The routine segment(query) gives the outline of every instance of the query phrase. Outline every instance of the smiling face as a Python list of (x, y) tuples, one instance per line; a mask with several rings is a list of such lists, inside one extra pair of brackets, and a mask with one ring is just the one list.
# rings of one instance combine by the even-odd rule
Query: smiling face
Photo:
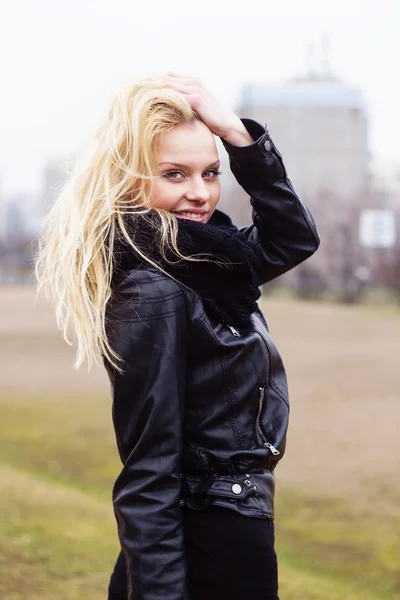
[(215, 209), (220, 197), (219, 168), (220, 164), (213, 134), (202, 121), (196, 121), (175, 126), (163, 135), (159, 147), (157, 158), (159, 176), (153, 183), (150, 199), (151, 206), (174, 213), (179, 218), (184, 218), (204, 223), (209, 220)]

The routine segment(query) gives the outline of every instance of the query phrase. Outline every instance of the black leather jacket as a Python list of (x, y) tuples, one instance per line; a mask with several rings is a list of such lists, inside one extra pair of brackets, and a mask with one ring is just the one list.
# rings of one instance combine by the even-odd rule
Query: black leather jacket
[[(273, 519), (274, 469), (284, 452), (289, 410), (287, 384), (284, 368), (261, 311), (257, 310), (246, 328), (236, 329), (234, 323), (214, 322), (206, 315), (200, 296), (151, 267), (125, 272), (118, 284), (109, 307), (109, 337), (113, 346), (126, 363), (126, 371), (122, 376), (108, 368), (113, 394), (113, 420), (123, 468), (114, 485), (113, 498), (121, 546), (126, 558), (130, 600), (178, 600), (187, 598), (185, 557), (182, 526), (181, 505), (201, 510), (213, 503), (249, 516)], [(258, 243), (263, 266), (258, 275), (260, 285), (289, 270), (314, 253), (320, 242), (311, 214), (293, 189), (280, 155), (265, 129), (253, 121), (242, 119), (256, 143), (245, 147), (233, 147), (224, 141), (236, 179), (251, 197), (254, 224), (241, 230)]]

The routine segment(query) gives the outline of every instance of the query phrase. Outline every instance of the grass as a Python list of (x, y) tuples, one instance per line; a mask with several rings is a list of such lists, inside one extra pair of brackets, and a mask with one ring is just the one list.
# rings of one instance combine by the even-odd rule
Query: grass
[[(5, 518), (1, 527), (0, 564), (3, 573), (7, 574), (0, 584), (0, 596), (8, 600), (19, 600), (23, 598), (50, 600), (58, 599), (73, 600), (86, 600), (104, 597), (110, 571), (118, 550), (115, 539), (114, 520), (107, 504), (72, 488), (49, 482), (11, 468), (1, 468), (1, 496)], [(280, 558), (281, 586), (281, 600), (381, 600), (394, 597), (389, 589), (385, 590), (376, 581), (358, 577), (358, 572), (368, 568), (366, 561), (368, 551), (362, 557), (356, 552), (357, 560), (361, 559), (356, 569), (356, 576), (337, 574), (330, 563), (324, 564), (323, 556), (329, 558), (329, 550), (319, 557), (319, 565), (311, 560), (312, 556), (306, 554), (299, 561), (299, 551), (304, 549), (304, 540), (301, 535), (292, 537), (288, 546), (285, 537), (286, 525), (280, 527), (278, 550)], [(336, 564), (337, 569), (348, 561), (348, 552)], [(286, 510), (284, 500), (279, 511)], [(355, 522), (348, 529), (354, 529)]]
[(105, 597), (108, 574), (118, 551), (115, 532), (114, 518), (108, 504), (72, 488), (44, 480), (21, 471), (7, 467), (1, 467), (1, 509), (3, 517), (0, 528), (0, 566), (2, 574), (0, 585), (0, 597), (9, 600), (19, 600), (23, 598), (50, 600), (73, 600)]
[(109, 398), (100, 396), (89, 396), (79, 399), (73, 396), (65, 398), (49, 398), (37, 397), (26, 400), (17, 396), (2, 402), (1, 442), (0, 440), (1, 456), (7, 456), (7, 464), (16, 468), (21, 468), (34, 475), (88, 492), (104, 499), (111, 499), (111, 491), (107, 488), (119, 469), (117, 450), (111, 423), (111, 402)]
[[(0, 454), (8, 460), (1, 470), (1, 510), (5, 518), (1, 524), (0, 567), (7, 575), (0, 585), (0, 597), (9, 600), (21, 600), (29, 594), (30, 599), (92, 600), (105, 596), (109, 576), (118, 551), (116, 529), (111, 500), (111, 487), (120, 467), (111, 430), (110, 401), (106, 397), (64, 398), (25, 398), (16, 396), (3, 399), (0, 432)], [(400, 522), (396, 514), (378, 517), (366, 509), (362, 513), (356, 504), (320, 495), (307, 494), (285, 486), (277, 492), (276, 522), (277, 548), (280, 561), (280, 584), (282, 600), (388, 600), (400, 596), (399, 552), (400, 546)]]
[(277, 499), (277, 526), (278, 550), (285, 566), (299, 568), (304, 572), (334, 581), (338, 589), (342, 583), (348, 594), (352, 588), (352, 595), (341, 597), (358, 598), (356, 591), (362, 590), (366, 597), (393, 598), (400, 593), (400, 572), (398, 567), (400, 555), (400, 520), (398, 515), (377, 515), (366, 509), (360, 511), (359, 505), (321, 495), (317, 497), (310, 494), (285, 490)]

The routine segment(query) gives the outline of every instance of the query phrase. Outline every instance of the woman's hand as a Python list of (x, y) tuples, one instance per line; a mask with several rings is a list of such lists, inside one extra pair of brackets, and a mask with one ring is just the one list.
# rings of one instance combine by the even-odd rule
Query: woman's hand
[(239, 146), (245, 146), (253, 143), (254, 141), (239, 118), (232, 110), (221, 103), (205, 88), (200, 79), (193, 77), (186, 76), (173, 72), (166, 72), (168, 73), (160, 78), (164, 85), (181, 93), (187, 98), (192, 108), (215, 135), (222, 138), (232, 145)]

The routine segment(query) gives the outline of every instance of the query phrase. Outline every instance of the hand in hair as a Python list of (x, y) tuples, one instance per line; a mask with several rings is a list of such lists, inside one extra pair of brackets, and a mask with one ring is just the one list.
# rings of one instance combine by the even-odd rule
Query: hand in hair
[(245, 146), (253, 143), (253, 140), (240, 119), (230, 108), (224, 105), (214, 97), (208, 89), (203, 84), (199, 78), (186, 76), (173, 72), (169, 72), (160, 78), (165, 86), (175, 90), (185, 95), (192, 108), (215, 135), (222, 138), (232, 145), (239, 146)]

